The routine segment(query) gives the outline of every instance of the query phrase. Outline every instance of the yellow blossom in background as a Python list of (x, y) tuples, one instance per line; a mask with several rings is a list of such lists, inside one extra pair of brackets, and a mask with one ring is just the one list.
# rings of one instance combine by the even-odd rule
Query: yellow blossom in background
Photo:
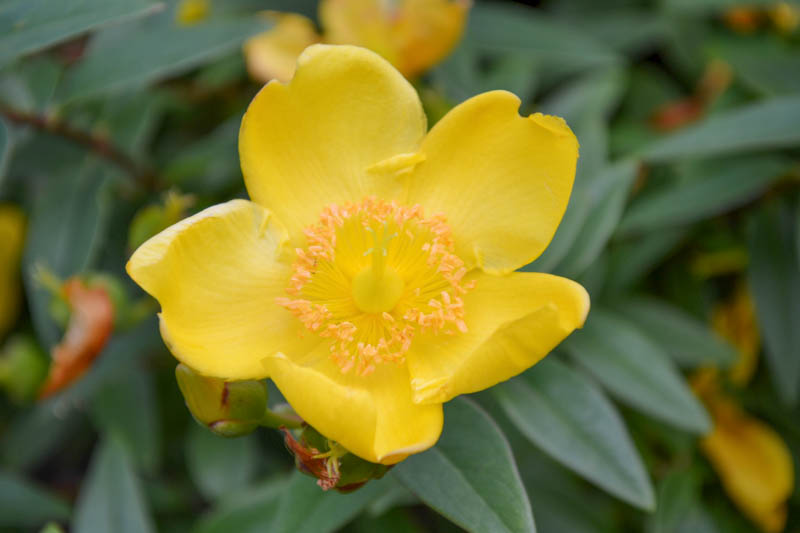
[(243, 47), (248, 71), (253, 78), (264, 82), (274, 79), (285, 81), (290, 80), (294, 74), (297, 59), (304, 49), (320, 40), (312, 21), (301, 15), (289, 13), (284, 14), (271, 12), (267, 14), (275, 23), (274, 28), (248, 40)]
[(470, 6), (469, 0), (321, 0), (319, 4), (319, 16), (323, 29), (323, 35), (317, 35), (312, 22), (304, 17), (293, 14), (277, 15), (275, 28), (248, 41), (244, 47), (249, 72), (254, 79), (265, 82), (274, 79), (286, 82), (291, 78), (297, 58), (304, 47), (316, 42), (359, 45), (375, 51), (393, 64), (406, 78), (414, 78), (441, 61), (452, 51), (462, 35)]
[(211, 9), (210, 0), (182, 0), (178, 5), (175, 16), (176, 21), (179, 25), (188, 26), (196, 24), (206, 19), (209, 15)]
[(793, 33), (800, 25), (800, 8), (795, 4), (788, 2), (779, 2), (773, 6), (768, 10), (768, 14), (774, 26), (782, 33)]
[(11, 205), (0, 205), (0, 340), (4, 336), (15, 321), (18, 315), (21, 295), (20, 262), (24, 243), (25, 223), (24, 213), (16, 207)]
[(478, 95), (454, 108), (428, 133), (419, 97), (403, 76), (378, 54), (353, 46), (313, 45), (300, 56), (295, 77), (287, 84), (271, 81), (255, 96), (242, 122), (239, 144), (242, 169), (251, 201), (235, 200), (206, 209), (151, 238), (134, 253), (126, 268), (133, 279), (161, 303), (160, 328), (166, 344), (180, 361), (204, 375), (228, 379), (272, 379), (298, 414), (323, 435), (368, 461), (392, 464), (432, 446), (440, 436), (443, 420), (442, 403), (460, 394), (479, 391), (518, 374), (539, 361), (585, 320), (589, 307), (588, 293), (574, 281), (548, 274), (514, 272), (540, 255), (550, 242), (564, 212), (572, 188), (578, 152), (578, 141), (561, 118), (539, 114), (520, 117), (518, 97), (501, 90)]
[(740, 285), (731, 301), (719, 306), (713, 313), (712, 324), (716, 332), (737, 347), (738, 359), (724, 375), (716, 368), (703, 369), (692, 377), (692, 386), (711, 414), (714, 425), (712, 432), (701, 440), (701, 449), (719, 476), (724, 488), (732, 500), (763, 532), (770, 533), (782, 531), (786, 521), (787, 510), (786, 503), (794, 488), (794, 467), (788, 446), (773, 429), (742, 410), (731, 397), (722, 390), (720, 378), (724, 376), (733, 386), (744, 387), (751, 380), (757, 366), (760, 336), (757, 326), (753, 301), (746, 286)]

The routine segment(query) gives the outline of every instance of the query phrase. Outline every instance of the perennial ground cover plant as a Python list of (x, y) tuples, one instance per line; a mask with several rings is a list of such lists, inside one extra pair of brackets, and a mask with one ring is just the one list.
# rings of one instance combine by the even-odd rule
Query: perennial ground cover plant
[(426, 135), (426, 121), (416, 92), (394, 68), (372, 51), (349, 46), (314, 45), (303, 53), (291, 83), (271, 82), (256, 95), (242, 122), (239, 144), (243, 175), (252, 201), (234, 200), (208, 209), (169, 228), (141, 246), (128, 263), (128, 273), (161, 303), (161, 333), (176, 358), (202, 374), (227, 379), (272, 379), (298, 414), (326, 437), (368, 461), (392, 464), (435, 444), (442, 430), (442, 403), (458, 395), (481, 390), (512, 377), (536, 363), (586, 319), (590, 297), (578, 283), (549, 274), (512, 272), (537, 257), (553, 236), (568, 201), (578, 154), (577, 140), (562, 119), (540, 114), (518, 116), (519, 99), (502, 90), (477, 96), (454, 109)]

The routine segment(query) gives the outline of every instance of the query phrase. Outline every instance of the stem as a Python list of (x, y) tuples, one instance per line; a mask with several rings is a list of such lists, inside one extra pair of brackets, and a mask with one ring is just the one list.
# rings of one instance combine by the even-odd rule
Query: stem
[(155, 188), (155, 177), (152, 172), (140, 166), (128, 155), (111, 144), (107, 138), (74, 128), (63, 122), (53, 118), (17, 110), (0, 105), (0, 113), (13, 123), (23, 125), (29, 125), (39, 130), (60, 136), (82, 146), (113, 163), (129, 174), (137, 181), (149, 188)]
[(284, 427), (291, 429), (298, 429), (303, 427), (303, 421), (291, 408), (288, 404), (277, 405), (273, 411), (267, 408), (261, 422), (262, 426), (278, 429)]

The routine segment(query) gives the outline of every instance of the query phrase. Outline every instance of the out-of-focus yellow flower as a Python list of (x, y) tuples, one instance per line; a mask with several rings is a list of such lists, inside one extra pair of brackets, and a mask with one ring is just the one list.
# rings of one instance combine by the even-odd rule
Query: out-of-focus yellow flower
[(293, 77), (296, 66), (297, 59), (304, 49), (320, 40), (313, 23), (305, 16), (289, 13), (283, 14), (274, 12), (267, 15), (275, 21), (274, 28), (248, 40), (243, 47), (248, 71), (253, 78), (265, 82), (273, 79), (288, 81)]
[(717, 307), (714, 311), (712, 317), (712, 326), (715, 331), (736, 347), (738, 356), (736, 361), (727, 372), (727, 376), (731, 383), (741, 387), (747, 384), (754, 374), (758, 361), (758, 353), (760, 345), (760, 333), (757, 325), (753, 300), (746, 286), (741, 285), (736, 291), (732, 300)]
[(16, 320), (18, 314), (21, 294), (20, 263), (24, 243), (25, 223), (24, 213), (16, 207), (11, 205), (0, 205), (0, 340)]
[(210, 12), (210, 0), (181, 0), (177, 8), (175, 15), (176, 22), (180, 25), (189, 26), (196, 24), (206, 19)]
[(779, 2), (773, 6), (768, 10), (768, 14), (774, 26), (782, 33), (793, 33), (800, 25), (800, 7), (789, 2)]
[(470, 6), (470, 0), (320, 0), (319, 15), (324, 31), (322, 36), (317, 35), (311, 21), (299, 15), (292, 14), (278, 15), (276, 27), (246, 43), (244, 49), (250, 74), (255, 79), (266, 82), (272, 79), (288, 81), (293, 74), (295, 62), (303, 48), (319, 41), (334, 44), (351, 44), (366, 47), (378, 53), (393, 64), (406, 78), (414, 78), (439, 62), (450, 53), (462, 35)]
[[(783, 531), (787, 513), (786, 502), (794, 488), (794, 467), (788, 447), (772, 428), (744, 412), (729, 395), (723, 391), (720, 382), (721, 373), (715, 368), (707, 368), (696, 373), (691, 380), (694, 391), (701, 398), (711, 414), (714, 425), (712, 432), (701, 440), (701, 449), (719, 476), (725, 490), (736, 505), (762, 530), (767, 533)], [(742, 387), (749, 382), (756, 368), (760, 338), (756, 323), (754, 305), (747, 288), (742, 284), (731, 301), (718, 307), (711, 318), (715, 330), (737, 348), (738, 359), (725, 375), (731, 384)]]
[(735, 402), (720, 393), (706, 398), (706, 404), (714, 421), (714, 430), (701, 441), (701, 448), (718, 474), (725, 490), (738, 507), (765, 532), (770, 533), (782, 531), (785, 525), (787, 512), (786, 502), (793, 490), (794, 482), (793, 462), (787, 446), (774, 430), (762, 422), (750, 416), (738, 407)]
[(560, 222), (571, 191), (578, 152), (578, 141), (561, 118), (539, 114), (520, 117), (518, 97), (503, 91), (486, 92), (455, 107), (426, 136), (426, 120), (417, 93), (396, 69), (375, 53), (353, 46), (313, 45), (300, 56), (296, 74), (288, 86), (273, 80), (256, 95), (242, 122), (239, 145), (242, 169), (252, 201), (238, 200), (214, 206), (163, 231), (136, 250), (127, 266), (130, 276), (161, 303), (161, 334), (176, 358), (203, 375), (229, 379), (271, 378), (298, 414), (322, 434), (367, 461), (393, 464), (436, 443), (442, 428), (442, 403), (460, 394), (478, 391), (514, 376), (539, 361), (586, 319), (589, 295), (574, 281), (548, 274), (513, 272), (542, 253)]

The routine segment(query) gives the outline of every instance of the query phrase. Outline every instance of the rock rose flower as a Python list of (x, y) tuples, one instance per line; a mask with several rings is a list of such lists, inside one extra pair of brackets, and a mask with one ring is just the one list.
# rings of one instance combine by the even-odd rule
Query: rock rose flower
[(549, 243), (565, 210), (573, 182), (578, 150), (576, 138), (561, 118), (538, 114), (519, 117), (519, 99), (505, 91), (482, 93), (456, 107), (426, 135), (426, 119), (414, 88), (386, 60), (364, 48), (315, 44), (302, 54), (291, 83), (270, 82), (255, 96), (241, 124), (239, 147), (244, 180), (252, 201), (235, 200), (206, 209), (151, 238), (134, 253), (127, 267), (131, 277), (161, 303), (160, 324), (165, 343), (179, 360), (201, 374), (233, 380), (271, 378), (297, 413), (319, 432), (367, 461), (392, 464), (434, 445), (443, 427), (442, 403), (458, 395), (483, 390), (533, 366), (585, 320), (590, 305), (587, 293), (578, 283), (550, 274), (513, 272), (537, 257)]

